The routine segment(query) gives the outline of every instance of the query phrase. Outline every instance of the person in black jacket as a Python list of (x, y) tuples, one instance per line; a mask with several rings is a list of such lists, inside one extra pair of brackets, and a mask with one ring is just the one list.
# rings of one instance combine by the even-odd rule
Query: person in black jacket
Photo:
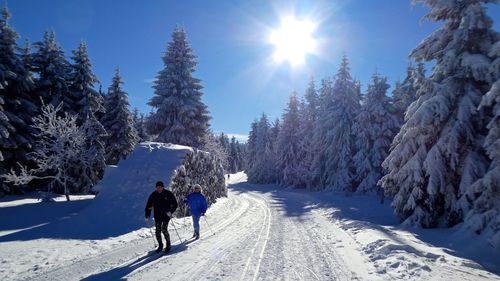
[(173, 193), (168, 190), (164, 189), (164, 185), (162, 181), (158, 181), (156, 184), (156, 191), (152, 192), (148, 199), (145, 209), (145, 218), (148, 222), (152, 210), (154, 210), (154, 216), (156, 231), (156, 237), (158, 241), (159, 246), (156, 252), (161, 252), (163, 249), (163, 245), (161, 235), (162, 232), (165, 237), (166, 243), (165, 252), (169, 252), (171, 245), (168, 230), (168, 224), (170, 219), (178, 206), (177, 201)]

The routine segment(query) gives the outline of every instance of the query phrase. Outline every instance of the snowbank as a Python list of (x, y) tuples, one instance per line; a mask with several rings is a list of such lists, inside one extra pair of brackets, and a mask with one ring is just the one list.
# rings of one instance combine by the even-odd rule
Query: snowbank
[(99, 192), (91, 206), (82, 211), (80, 217), (87, 224), (86, 229), (94, 232), (103, 233), (104, 229), (106, 233), (113, 234), (117, 231), (123, 233), (137, 229), (145, 226), (144, 219), (144, 208), (148, 197), (155, 189), (155, 183), (162, 180), (168, 189), (168, 185), (175, 170), (181, 163), (188, 152), (192, 151), (192, 148), (184, 146), (151, 142), (146, 142), (138, 144), (132, 154), (125, 160), (120, 161), (118, 166), (108, 166), (103, 179), (96, 188)]

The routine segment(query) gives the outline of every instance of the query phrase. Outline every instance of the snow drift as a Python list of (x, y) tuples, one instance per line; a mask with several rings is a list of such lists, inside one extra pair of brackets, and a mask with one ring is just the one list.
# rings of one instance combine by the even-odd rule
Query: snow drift
[(107, 166), (103, 180), (94, 188), (99, 192), (94, 201), (90, 206), (81, 212), (81, 217), (89, 222), (87, 229), (99, 228), (98, 232), (102, 232), (103, 227), (112, 233), (114, 228), (130, 231), (144, 226), (144, 208), (148, 197), (155, 189), (155, 183), (162, 180), (168, 189), (172, 190), (168, 186), (176, 168), (180, 165), (187, 154), (193, 149), (189, 147), (177, 145), (151, 142), (146, 142), (138, 144), (132, 154), (125, 160), (120, 161), (117, 166)]

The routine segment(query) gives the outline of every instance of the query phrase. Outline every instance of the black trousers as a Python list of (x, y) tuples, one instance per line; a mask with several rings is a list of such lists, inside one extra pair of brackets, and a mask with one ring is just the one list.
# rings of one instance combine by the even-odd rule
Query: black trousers
[(168, 230), (168, 226), (169, 220), (165, 221), (155, 221), (156, 232), (155, 232), (157, 240), (160, 245), (163, 245), (161, 235), (162, 232), (164, 236), (166, 241), (166, 247), (170, 247), (170, 240)]

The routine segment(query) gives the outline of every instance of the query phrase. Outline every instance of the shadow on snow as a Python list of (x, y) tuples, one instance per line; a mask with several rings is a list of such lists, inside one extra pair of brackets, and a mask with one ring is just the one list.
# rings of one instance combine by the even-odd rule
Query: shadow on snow
[(107, 271), (101, 272), (87, 277), (81, 280), (89, 281), (106, 280), (126, 280), (125, 276), (142, 267), (154, 261), (166, 256), (170, 256), (185, 250), (187, 247), (185, 243), (173, 245), (171, 249), (168, 253), (157, 253), (153, 250), (143, 256), (136, 259), (131, 262), (119, 267), (114, 268)]
[(103, 214), (96, 214), (95, 209), (90, 212), (85, 212), (92, 203), (97, 199), (86, 199), (84, 200), (27, 204), (0, 208), (0, 232), (8, 232), (0, 237), (0, 242), (17, 241), (28, 241), (42, 238), (53, 239), (73, 239), (96, 240), (119, 236), (147, 226), (144, 221), (144, 213), (137, 214), (137, 217), (131, 218), (117, 213), (113, 214), (112, 210), (103, 210)]

